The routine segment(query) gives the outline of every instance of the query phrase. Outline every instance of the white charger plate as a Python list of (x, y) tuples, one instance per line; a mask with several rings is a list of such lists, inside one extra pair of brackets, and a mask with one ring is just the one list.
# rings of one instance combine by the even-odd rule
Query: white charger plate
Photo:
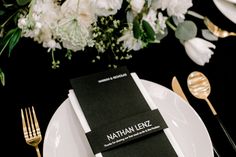
[[(179, 146), (182, 152), (184, 157), (214, 157), (213, 148), (211, 140), (208, 132), (206, 127), (203, 122), (199, 116), (192, 107), (188, 104), (180, 97), (169, 89), (165, 87), (155, 83), (145, 80), (141, 80), (148, 93), (156, 104), (157, 106)], [(81, 125), (76, 115), (68, 97), (59, 107), (54, 114), (51, 119), (48, 125), (45, 135), (43, 146), (43, 156), (46, 157), (94, 157)]]
[(222, 12), (222, 14), (228, 18), (230, 20), (236, 24), (236, 4), (228, 1), (226, 0), (213, 0), (213, 1), (218, 9)]

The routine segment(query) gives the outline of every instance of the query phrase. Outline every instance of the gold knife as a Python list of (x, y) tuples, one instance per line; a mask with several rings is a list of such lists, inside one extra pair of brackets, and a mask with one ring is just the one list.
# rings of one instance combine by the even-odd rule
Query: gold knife
[(171, 83), (172, 89), (172, 90), (185, 100), (185, 101), (189, 103), (180, 85), (175, 75), (172, 79), (172, 85)]
[[(175, 75), (172, 79), (171, 86), (172, 86), (172, 90), (176, 93), (181, 97), (189, 104), (189, 102), (186, 97), (180, 85), (178, 80), (177, 79)], [(217, 157), (221, 157), (220, 156), (218, 152), (214, 146), (213, 145), (213, 149), (215, 153), (217, 156)]]

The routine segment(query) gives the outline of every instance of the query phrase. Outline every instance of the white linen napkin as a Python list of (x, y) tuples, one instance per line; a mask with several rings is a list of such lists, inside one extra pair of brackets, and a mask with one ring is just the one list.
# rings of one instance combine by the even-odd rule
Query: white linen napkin
[[(70, 90), (68, 95), (71, 102), (73, 108), (83, 128), (85, 133), (87, 133), (91, 131), (90, 127), (79, 104), (78, 100), (75, 94), (73, 89)], [(137, 74), (133, 72), (131, 75), (133, 78), (136, 84), (142, 93), (149, 106), (151, 110), (158, 109), (156, 104), (153, 101), (147, 92), (141, 81), (137, 75)], [(178, 144), (169, 128), (167, 128), (163, 130), (169, 140), (174, 149), (178, 156), (179, 157), (184, 157), (184, 155), (181, 150)], [(98, 153), (94, 155), (96, 156), (94, 157), (103, 157), (102, 153)]]

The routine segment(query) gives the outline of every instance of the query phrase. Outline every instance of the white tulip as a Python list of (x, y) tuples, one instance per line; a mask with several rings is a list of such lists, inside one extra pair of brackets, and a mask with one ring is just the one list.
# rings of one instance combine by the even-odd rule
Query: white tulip
[(184, 42), (184, 46), (187, 54), (195, 63), (202, 66), (206, 63), (208, 63), (211, 57), (214, 53), (210, 48), (216, 49), (216, 46), (210, 42), (207, 41), (203, 39), (199, 38), (195, 37), (197, 38), (193, 38)]

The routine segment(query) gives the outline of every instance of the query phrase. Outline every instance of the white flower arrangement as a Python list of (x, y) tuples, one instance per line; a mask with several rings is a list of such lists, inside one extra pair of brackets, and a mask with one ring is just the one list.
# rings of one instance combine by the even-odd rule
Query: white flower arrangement
[[(58, 49), (67, 49), (67, 56), (70, 58), (73, 52), (83, 51), (88, 47), (93, 47), (97, 49), (97, 54), (92, 62), (94, 62), (106, 53), (110, 53), (115, 60), (130, 59), (133, 51), (137, 51), (149, 46), (149, 44), (160, 43), (163, 38), (168, 35), (168, 28), (175, 30), (175, 35), (185, 47), (187, 54), (196, 64), (203, 65), (208, 62), (213, 52), (208, 48), (216, 48), (213, 44), (196, 36), (197, 32), (197, 26), (191, 21), (186, 20), (185, 17), (192, 5), (192, 0), (63, 0), (16, 0), (17, 4), (8, 4), (3, 1), (5, 6), (9, 7), (18, 5), (18, 11), (14, 14), (16, 21), (16, 27), (13, 29), (6, 29), (6, 23), (9, 22), (13, 15), (8, 18), (1, 26), (1, 41), (2, 47), (0, 54), (8, 47), (10, 53), (21, 37), (31, 38), (49, 50), (47, 51), (53, 53)], [(60, 62), (52, 56), (52, 68), (58, 68)], [(3, 84), (4, 82), (4, 73), (0, 70), (0, 77)], [(195, 44), (204, 45), (200, 49)], [(4, 15), (4, 10), (0, 10), (0, 14)]]

